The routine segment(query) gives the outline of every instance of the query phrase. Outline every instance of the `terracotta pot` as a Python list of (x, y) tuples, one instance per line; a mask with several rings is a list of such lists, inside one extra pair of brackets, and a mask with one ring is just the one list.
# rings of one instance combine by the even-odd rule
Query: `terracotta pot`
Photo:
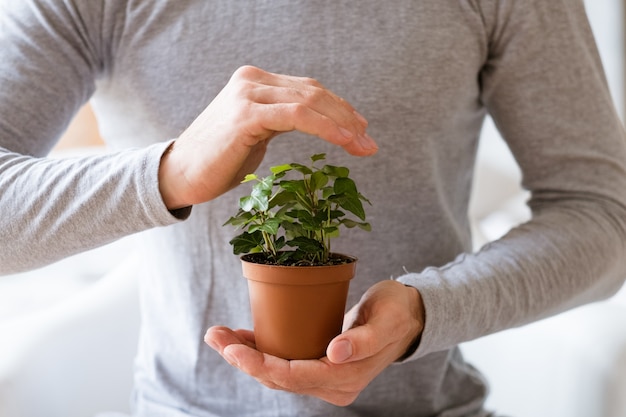
[(242, 259), (243, 276), (247, 278), (257, 349), (263, 352), (286, 359), (317, 359), (323, 357), (330, 341), (341, 332), (350, 280), (355, 276), (356, 258), (347, 257), (350, 263), (328, 266), (281, 266), (261, 264), (247, 261), (244, 255)]

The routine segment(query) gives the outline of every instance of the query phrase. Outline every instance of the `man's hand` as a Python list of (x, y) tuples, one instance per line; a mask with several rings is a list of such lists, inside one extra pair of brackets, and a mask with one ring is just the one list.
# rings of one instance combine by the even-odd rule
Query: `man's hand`
[(351, 404), (371, 381), (390, 364), (403, 356), (421, 334), (425, 315), (421, 297), (418, 290), (390, 280), (377, 283), (364, 294), (360, 302), (347, 313), (343, 333), (332, 340), (327, 349), (327, 356), (319, 360), (286, 360), (256, 351), (254, 341), (254, 335), (251, 331), (243, 330), (234, 331), (222, 326), (211, 327), (206, 333), (205, 342), (218, 352), (230, 363), (268, 387), (317, 397), (330, 403), (342, 406)]
[(246, 66), (237, 70), (224, 88), (183, 134), (175, 141), (170, 149), (162, 158), (159, 173), (159, 186), (165, 205), (171, 210), (211, 200), (237, 185), (245, 175), (254, 171), (262, 161), (269, 141), (279, 133), (296, 130), (317, 136), (329, 142), (343, 147), (351, 154), (359, 156), (373, 155), (377, 150), (377, 145), (365, 132), (368, 123), (347, 102), (334, 94), (312, 79), (269, 73), (254, 67)]

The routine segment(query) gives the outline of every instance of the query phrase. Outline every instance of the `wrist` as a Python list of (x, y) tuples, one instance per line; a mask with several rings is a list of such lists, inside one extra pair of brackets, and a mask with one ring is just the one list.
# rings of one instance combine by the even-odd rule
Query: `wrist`
[(182, 197), (181, 188), (181, 184), (184, 180), (184, 176), (180, 168), (180, 164), (176, 163), (175, 152), (176, 141), (173, 141), (163, 153), (161, 157), (158, 174), (159, 188), (163, 202), (169, 211), (176, 212), (191, 205)]
[(414, 287), (405, 285), (406, 290), (409, 298), (409, 302), (412, 321), (412, 325), (406, 339), (410, 340), (405, 351), (396, 361), (403, 361), (412, 355), (418, 349), (421, 339), (421, 337), (425, 322), (425, 310), (421, 296), (418, 290)]

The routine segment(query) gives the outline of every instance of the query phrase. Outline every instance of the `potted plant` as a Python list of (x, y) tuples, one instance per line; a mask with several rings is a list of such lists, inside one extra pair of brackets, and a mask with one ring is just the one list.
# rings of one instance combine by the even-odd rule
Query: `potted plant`
[(357, 258), (331, 252), (331, 240), (339, 236), (341, 227), (357, 227), (369, 231), (372, 227), (365, 220), (364, 202), (370, 203), (357, 189), (348, 168), (330, 165), (317, 166), (325, 157), (325, 153), (311, 156), (309, 165), (293, 163), (271, 167), (271, 174), (263, 178), (251, 173), (242, 182), (255, 182), (250, 194), (239, 199), (239, 211), (224, 224), (242, 228), (242, 233), (230, 240), (234, 253), (241, 255), (243, 274), (248, 283), (257, 349), (264, 352), (287, 359), (312, 359), (324, 356), (327, 345), (341, 331), (349, 284), (355, 273)]

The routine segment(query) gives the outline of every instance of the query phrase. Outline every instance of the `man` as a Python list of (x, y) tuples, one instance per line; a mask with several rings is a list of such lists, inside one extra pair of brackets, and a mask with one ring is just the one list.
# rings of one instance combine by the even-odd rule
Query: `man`
[[(5, 215), (0, 226), (2, 245), (0, 264), (4, 273), (35, 267), (136, 232), (143, 231), (141, 289), (142, 323), (133, 402), (136, 416), (485, 416), (486, 384), (478, 372), (464, 362), (456, 344), (612, 295), (621, 286), (626, 270), (626, 151), (623, 130), (613, 108), (581, 1), (409, 0), (347, 2), (277, 1), (133, 1), (71, 2), (30, 0), (3, 4), (0, 71), (0, 207)], [(346, 165), (373, 205), (369, 212), (372, 234), (345, 234), (335, 249), (356, 254), (361, 260), (350, 294), (354, 326), (333, 340), (322, 360), (289, 362), (256, 352), (250, 331), (251, 324), (245, 282), (228, 243), (232, 230), (220, 227), (235, 207), (238, 194), (229, 191), (246, 172), (324, 152), (336, 165)], [(532, 220), (472, 255), (467, 210), (477, 138), (486, 113), (490, 112), (523, 170), (523, 185), (531, 191)], [(52, 162), (44, 157), (76, 110), (90, 98), (112, 153), (102, 156)]]

